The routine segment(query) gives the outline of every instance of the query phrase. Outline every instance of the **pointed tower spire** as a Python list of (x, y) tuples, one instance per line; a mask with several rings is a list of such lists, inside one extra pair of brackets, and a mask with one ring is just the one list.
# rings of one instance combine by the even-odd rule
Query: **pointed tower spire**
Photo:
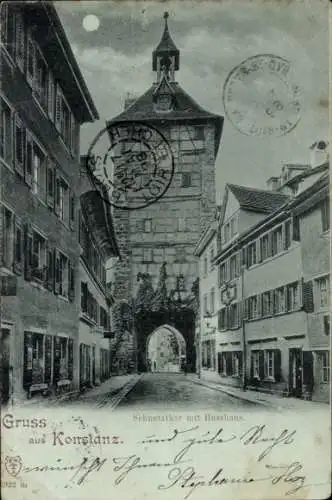
[(153, 52), (153, 56), (152, 65), (153, 71), (157, 71), (157, 82), (160, 82), (161, 79), (165, 74), (170, 81), (174, 81), (174, 72), (179, 69), (179, 64), (180, 52), (177, 48), (169, 32), (168, 25), (168, 19), (169, 15), (166, 11), (163, 16), (165, 21), (164, 30), (162, 37), (157, 47)]

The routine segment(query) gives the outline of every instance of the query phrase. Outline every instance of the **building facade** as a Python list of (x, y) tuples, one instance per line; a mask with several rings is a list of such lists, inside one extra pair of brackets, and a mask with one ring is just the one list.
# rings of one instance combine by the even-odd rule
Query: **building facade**
[(1, 7), (1, 116), (0, 139), (1, 191), (1, 277), (13, 277), (17, 286), (13, 296), (3, 296), (1, 300), (2, 402), (41, 392), (79, 386), (79, 366), (78, 319), (80, 303), (80, 291), (78, 285), (79, 263), (79, 192), (77, 182), (80, 170), (79, 155), (80, 126), (97, 118), (98, 114), (81, 74), (55, 9), (52, 3), (12, 4), (8, 2)]
[[(215, 359), (212, 364), (202, 357), (202, 375), (216, 378), (225, 384), (315, 400), (328, 401), (330, 375), (329, 368), (329, 259), (330, 255), (329, 230), (328, 164), (325, 157), (323, 164), (302, 166), (290, 165), (284, 166), (280, 178), (268, 179), (269, 190), (261, 190), (227, 184), (217, 228), (215, 235), (211, 226), (203, 237), (197, 247), (201, 259), (200, 281), (204, 283), (200, 295), (203, 305), (201, 309), (201, 348), (204, 353), (205, 322), (208, 289), (216, 288), (218, 315), (217, 325), (211, 339), (216, 346)], [(217, 276), (212, 270), (206, 275), (206, 268), (213, 239), (217, 240), (217, 256), (212, 262), (218, 269)]]
[(110, 319), (112, 299), (107, 283), (106, 277), (107, 273), (106, 266), (110, 258), (119, 256), (112, 223), (110, 205), (103, 201), (99, 193), (94, 190), (82, 168), (81, 177), (81, 186), (79, 224), (79, 241), (81, 249), (79, 267), (80, 296), (79, 335), (79, 381), (81, 389), (99, 384), (111, 375), (111, 353), (110, 349), (111, 327)]
[[(163, 135), (170, 145), (175, 160), (175, 170), (171, 185), (167, 191), (157, 202), (138, 210), (128, 210), (114, 209), (113, 215), (122, 261), (115, 270), (113, 278), (115, 299), (129, 301), (137, 295), (140, 286), (139, 275), (150, 275), (152, 287), (157, 286), (161, 266), (166, 264), (168, 294), (174, 294), (181, 276), (182, 287), (189, 292), (198, 274), (197, 259), (193, 254), (193, 249), (200, 234), (213, 217), (215, 202), (215, 162), (222, 130), (223, 118), (206, 111), (197, 104), (180, 86), (175, 79), (180, 66), (180, 54), (169, 33), (166, 13), (164, 31), (160, 42), (152, 56), (152, 66), (156, 80), (142, 96), (130, 103), (122, 113), (111, 121), (140, 121), (156, 127)], [(138, 340), (138, 348), (146, 350), (146, 338)], [(146, 357), (144, 352), (142, 359)]]

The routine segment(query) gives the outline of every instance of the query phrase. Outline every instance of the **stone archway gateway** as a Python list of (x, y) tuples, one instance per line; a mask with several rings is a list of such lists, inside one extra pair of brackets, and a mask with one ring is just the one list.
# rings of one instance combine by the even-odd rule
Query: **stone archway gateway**
[(147, 337), (146, 344), (146, 362), (147, 370), (153, 372), (179, 372), (183, 369), (186, 362), (186, 342), (182, 334), (175, 328), (166, 324), (157, 328)]

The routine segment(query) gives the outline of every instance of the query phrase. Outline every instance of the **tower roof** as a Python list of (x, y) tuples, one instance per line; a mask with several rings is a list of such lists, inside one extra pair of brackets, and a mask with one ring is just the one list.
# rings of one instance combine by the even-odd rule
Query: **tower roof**
[(156, 71), (157, 67), (157, 56), (168, 55), (175, 55), (175, 70), (179, 70), (179, 57), (180, 51), (176, 46), (169, 32), (167, 20), (169, 16), (168, 12), (165, 12), (164, 15), (165, 22), (164, 29), (160, 42), (156, 48), (153, 52), (153, 70)]
[(190, 123), (190, 121), (203, 123), (212, 122), (215, 124), (215, 154), (217, 154), (220, 141), (223, 123), (223, 117), (207, 111), (203, 108), (190, 96), (184, 91), (178, 83), (174, 82), (167, 82), (168, 86), (172, 89), (172, 94), (174, 97), (174, 104), (172, 109), (166, 113), (161, 113), (156, 110), (154, 104), (154, 94), (158, 84), (154, 84), (124, 111), (106, 123), (111, 124), (112, 122), (127, 121), (137, 121), (154, 123), (159, 124), (163, 121), (167, 122)]

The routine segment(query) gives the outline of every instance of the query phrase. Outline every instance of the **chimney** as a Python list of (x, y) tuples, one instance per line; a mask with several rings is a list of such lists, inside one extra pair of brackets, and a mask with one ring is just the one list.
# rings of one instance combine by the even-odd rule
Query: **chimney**
[(327, 162), (328, 162), (329, 158), (328, 146), (328, 142), (323, 140), (319, 140), (321, 141), (317, 141), (310, 147), (311, 153), (311, 167), (314, 168)]
[(280, 187), (280, 177), (273, 176), (269, 178), (266, 183), (268, 190), (273, 191), (277, 191)]

